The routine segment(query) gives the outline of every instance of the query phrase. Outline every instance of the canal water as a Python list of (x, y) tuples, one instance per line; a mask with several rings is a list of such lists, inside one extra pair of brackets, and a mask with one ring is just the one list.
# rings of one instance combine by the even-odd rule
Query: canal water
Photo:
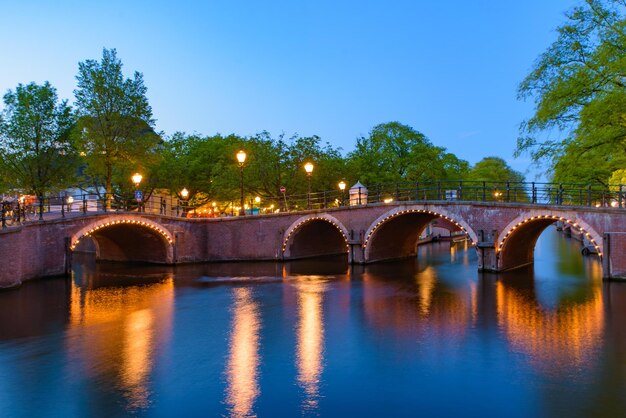
[(598, 259), (580, 255), (580, 244), (549, 228), (537, 242), (534, 267), (501, 275), (477, 273), (475, 249), (465, 243), (438, 243), (421, 246), (417, 259), (349, 268), (343, 258), (295, 262), (287, 264), (261, 263), (215, 264), (172, 267), (144, 267), (96, 264), (88, 257), (76, 261), (72, 277), (25, 283), (20, 289), (0, 293), (0, 417), (107, 417), (130, 416), (161, 417), (300, 417), (413, 417), (417, 416), (490, 417), (622, 417), (626, 412), (626, 283), (603, 283)]

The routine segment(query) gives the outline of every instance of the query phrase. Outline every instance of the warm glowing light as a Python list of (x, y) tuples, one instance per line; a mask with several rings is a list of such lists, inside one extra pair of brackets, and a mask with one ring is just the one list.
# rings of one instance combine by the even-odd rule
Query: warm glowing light
[(323, 368), (324, 333), (323, 310), (323, 297), (326, 283), (314, 282), (298, 283), (298, 297), (299, 315), (297, 335), (297, 354), (298, 383), (304, 390), (306, 397), (304, 405), (305, 409), (315, 409), (318, 404), (320, 378)]
[(72, 204), (74, 202), (74, 198), (72, 196), (68, 196), (66, 200), (68, 204)]
[(132, 181), (136, 186), (140, 186), (139, 185), (144, 177), (139, 173), (135, 173), (132, 177)]
[(254, 200), (257, 204), (261, 202), (261, 198), (258, 196), (256, 196)]
[(237, 160), (240, 165), (243, 165), (245, 162), (247, 156), (245, 152), (246, 151), (240, 150), (236, 155)]
[(233, 321), (230, 339), (229, 357), (226, 371), (227, 381), (227, 396), (226, 401), (230, 406), (233, 417), (241, 417), (256, 416), (252, 413), (254, 402), (259, 394), (258, 377), (258, 368), (260, 363), (259, 354), (259, 338), (260, 324), (257, 304), (252, 297), (251, 288), (237, 288), (233, 290), (234, 296)]
[(185, 188), (183, 188), (180, 193), (183, 199), (187, 199), (189, 195), (189, 191)]
[(153, 370), (155, 358), (155, 348), (165, 343), (170, 338), (174, 296), (173, 278), (165, 275), (165, 280), (159, 284), (118, 288), (100, 287), (93, 289), (88, 289), (71, 284), (69, 322), (70, 332), (77, 337), (69, 340), (67, 350), (80, 358), (69, 367), (76, 367), (70, 372), (82, 375), (96, 372), (109, 376), (119, 376), (118, 388), (123, 396), (129, 410), (148, 407), (152, 392), (150, 381), (150, 376)]
[(311, 175), (313, 171), (314, 167), (314, 166), (311, 162), (307, 162), (304, 166), (305, 172), (306, 170), (307, 175)]
[(387, 198), (382, 201), (387, 204), (393, 202), (393, 198)]
[(346, 187), (346, 184), (343, 180), (338, 183), (339, 190), (344, 191)]
[(597, 348), (601, 343), (605, 322), (602, 296), (601, 281), (595, 281), (592, 285), (588, 297), (583, 301), (575, 303), (563, 303), (555, 309), (547, 309), (515, 287), (505, 285), (501, 282), (496, 282), (496, 306), (499, 327), (515, 351), (529, 356), (531, 365), (543, 370), (549, 370), (554, 373), (568, 373), (574, 368), (582, 368), (594, 362)]

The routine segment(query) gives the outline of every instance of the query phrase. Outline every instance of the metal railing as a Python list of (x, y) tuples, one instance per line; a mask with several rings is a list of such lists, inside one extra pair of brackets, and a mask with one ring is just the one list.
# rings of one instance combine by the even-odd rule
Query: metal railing
[[(250, 201), (245, 213), (250, 214), (303, 211), (310, 209), (321, 209), (381, 203), (439, 201), (520, 203), (563, 206), (584, 206), (626, 208), (626, 185), (605, 185), (523, 182), (459, 181), (430, 181), (382, 184), (342, 191), (336, 190), (270, 197), (263, 197), (261, 203)], [(224, 206), (220, 210), (192, 205), (188, 202), (171, 196), (151, 196), (146, 199), (136, 200), (134, 196), (112, 194), (114, 195), (81, 194), (79, 195), (47, 196), (38, 197), (30, 196), (4, 198), (1, 203), (1, 227), (5, 227), (31, 221), (118, 212), (150, 213), (178, 217), (227, 216), (234, 216), (238, 214), (235, 203)]]

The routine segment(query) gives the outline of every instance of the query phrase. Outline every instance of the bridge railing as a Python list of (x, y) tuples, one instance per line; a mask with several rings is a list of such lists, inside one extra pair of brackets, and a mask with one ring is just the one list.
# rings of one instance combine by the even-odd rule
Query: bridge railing
[[(348, 190), (329, 190), (307, 194), (280, 195), (271, 197), (264, 197), (260, 204), (250, 200), (246, 214), (258, 214), (280, 212), (289, 212), (347, 206), (356, 206), (375, 203), (440, 201), (523, 203), (564, 206), (585, 206), (626, 208), (626, 185), (571, 184), (559, 183), (524, 182), (460, 181), (403, 182), (388, 184), (380, 184)], [(4, 197), (0, 206), (2, 227), (30, 221), (111, 212), (127, 212), (150, 213), (181, 217), (225, 216), (238, 214), (237, 205), (232, 203), (225, 209), (192, 205), (185, 201), (168, 195), (153, 195), (137, 200), (134, 196), (115, 194), (103, 195), (85, 193), (76, 195)]]

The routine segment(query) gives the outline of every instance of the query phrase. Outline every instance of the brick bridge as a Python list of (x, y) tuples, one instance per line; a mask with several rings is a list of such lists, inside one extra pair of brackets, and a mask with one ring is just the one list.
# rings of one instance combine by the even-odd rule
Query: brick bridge
[(533, 263), (535, 243), (541, 232), (551, 224), (560, 221), (581, 232), (596, 248), (602, 258), (604, 278), (626, 278), (626, 209), (605, 207), (581, 207), (491, 202), (470, 203), (433, 201), (398, 204), (373, 204), (312, 211), (229, 218), (203, 219), (188, 219), (144, 213), (103, 213), (30, 223), (0, 231), (0, 287), (11, 287), (31, 278), (63, 274), (69, 270), (72, 252), (91, 247), (100, 260), (145, 262), (171, 264), (199, 262), (249, 260), (285, 260), (335, 254), (346, 254), (350, 263), (368, 263), (416, 255), (416, 246), (420, 232), (432, 221), (439, 218), (438, 225), (465, 232), (477, 251), (479, 270), (500, 272)]

